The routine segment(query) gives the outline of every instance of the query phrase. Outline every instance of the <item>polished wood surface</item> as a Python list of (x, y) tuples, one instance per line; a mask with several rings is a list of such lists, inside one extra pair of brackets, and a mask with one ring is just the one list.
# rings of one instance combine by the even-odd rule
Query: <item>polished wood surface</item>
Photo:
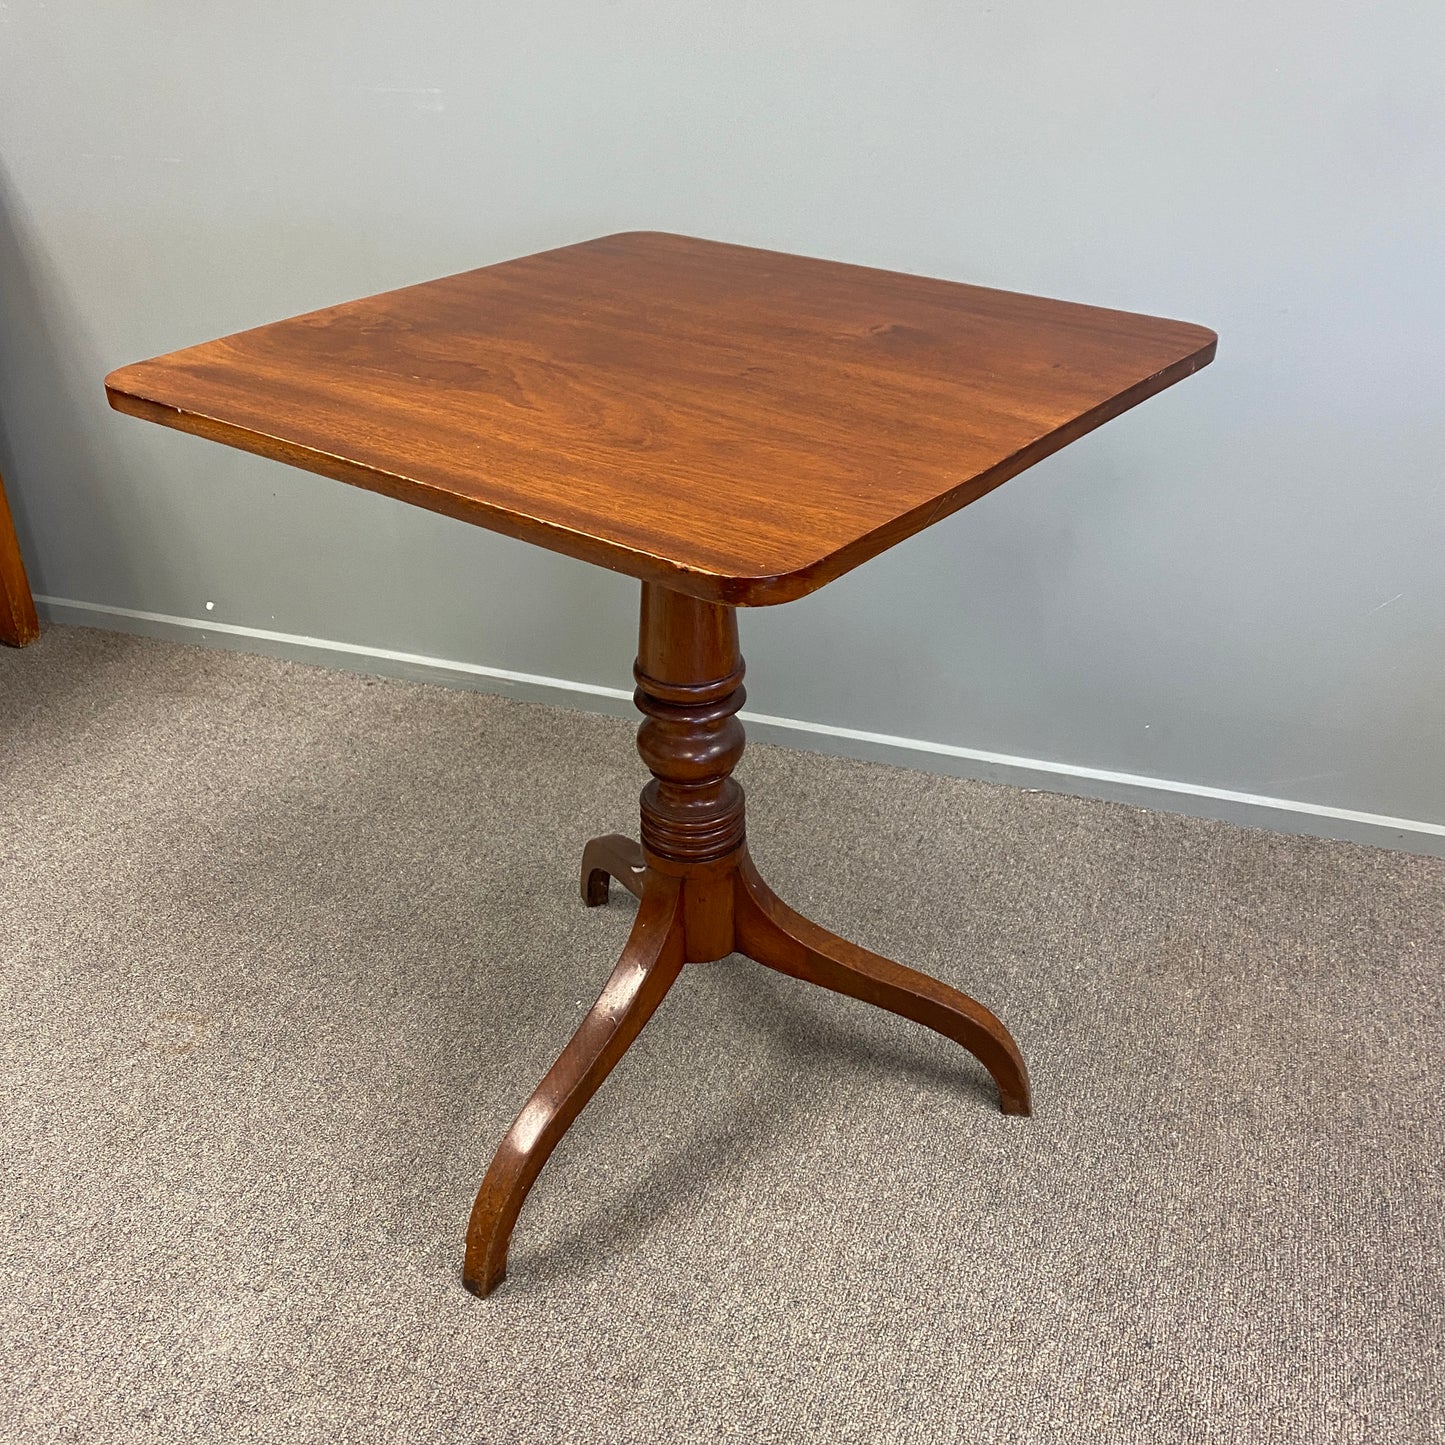
[(565, 1132), (651, 1016), (683, 968), (683, 937), (680, 922), (682, 880), (656, 877), (643, 895), (628, 943), (602, 994), (506, 1134), (487, 1172), (472, 1208), (466, 1239), (464, 1282), (471, 1292), (486, 1295), (505, 1277), (508, 1245), (519, 1210), (538, 1173)]
[(609, 901), (609, 882), (614, 879), (636, 897), (641, 898), (647, 865), (641, 846), (624, 835), (612, 834), (597, 837), (589, 841), (584, 849), (581, 871), (581, 892), (584, 903), (590, 907), (602, 906)]
[(979, 1059), (995, 1081), (1003, 1113), (1026, 1116), (1031, 1110), (1030, 1084), (1023, 1057), (1007, 1029), (985, 1006), (950, 986), (849, 943), (791, 910), (766, 885), (747, 852), (744, 792), (731, 776), (745, 748), (744, 730), (736, 715), (744, 700), (736, 612), (653, 584), (643, 584), (636, 701), (644, 716), (638, 735), (638, 749), (653, 776), (641, 796), (642, 845), (615, 834), (593, 839), (582, 853), (582, 897), (592, 907), (606, 901), (609, 877), (641, 898), (631, 937), (599, 1000), (508, 1131), (484, 1178), (471, 1212), (463, 1271), (466, 1288), (486, 1296), (505, 1278), (509, 1239), (526, 1196), (562, 1135), (643, 1027), (687, 963), (708, 964), (738, 952), (780, 972), (892, 1011), (954, 1040)]
[(0, 641), (11, 646), (23, 646), (39, 637), (39, 624), (4, 488), (3, 478), (0, 478)]
[(740, 861), (737, 891), (736, 950), (783, 973), (875, 1005), (928, 1027), (962, 1045), (986, 1066), (998, 1089), (1003, 1114), (1030, 1115), (1031, 1095), (1026, 1067), (1014, 1040), (996, 1016), (977, 1001), (946, 984), (843, 940), (792, 910), (765, 883), (746, 854)]
[(283, 461), (640, 577), (642, 589), (635, 700), (643, 718), (636, 745), (652, 777), (641, 793), (641, 843), (610, 833), (583, 849), (580, 890), (588, 906), (605, 904), (614, 879), (640, 900), (622, 957), (592, 1010), (510, 1127), (485, 1174), (470, 1216), (462, 1277), (467, 1289), (485, 1296), (505, 1278), (510, 1238), (527, 1195), (552, 1151), (686, 968), (742, 953), (777, 971), (894, 1012), (959, 1043), (989, 1070), (1005, 1114), (1031, 1112), (1030, 1077), (1015, 1041), (993, 1012), (955, 988), (845, 941), (793, 911), (764, 883), (747, 850), (744, 793), (732, 775), (745, 746), (737, 607), (796, 599), (957, 509), (1087, 431), (1207, 364), (1216, 349), (1212, 332), (1182, 323), (669, 235), (638, 232), (599, 239), (324, 310), (120, 369), (106, 380), (115, 408)]
[(961, 507), (1080, 435), (1202, 367), (1214, 356), (1215, 335), (1196, 325), (654, 232), (597, 239), (331, 308), (118, 369), (105, 383), (115, 408), (322, 473), (709, 600), (754, 606), (797, 598)]

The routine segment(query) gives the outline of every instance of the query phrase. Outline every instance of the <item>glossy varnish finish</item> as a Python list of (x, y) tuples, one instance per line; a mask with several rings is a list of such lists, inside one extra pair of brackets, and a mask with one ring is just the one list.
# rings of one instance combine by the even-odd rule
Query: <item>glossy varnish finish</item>
[(791, 910), (763, 881), (748, 852), (743, 792), (731, 774), (743, 753), (743, 675), (736, 606), (781, 602), (804, 594), (970, 501), (1045, 455), (1210, 361), (1214, 335), (1187, 324), (667, 235), (627, 233), (332, 308), (121, 369), (106, 381), (113, 406), (635, 575), (643, 580), (635, 700), (643, 715), (637, 749), (653, 777), (642, 792), (640, 844), (614, 833), (590, 841), (582, 854), (583, 900), (600, 906), (615, 879), (641, 900), (630, 938), (600, 997), (504, 1137), (477, 1193), (467, 1233), (463, 1282), (482, 1295), (502, 1281), (518, 1212), (551, 1152), (687, 967), (740, 953), (791, 976), (893, 1011), (960, 1043), (990, 1072), (1005, 1114), (1030, 1112), (1029, 1075), (1011, 1034), (987, 1008), (952, 987), (845, 941)]
[(644, 583), (638, 662), (639, 750), (653, 775), (641, 798), (642, 846), (616, 834), (593, 839), (584, 850), (581, 872), (582, 897), (592, 907), (606, 902), (611, 877), (641, 899), (630, 939), (601, 996), (506, 1135), (475, 1198), (468, 1229), (463, 1281), (472, 1292), (486, 1296), (505, 1276), (509, 1239), (527, 1192), (563, 1133), (647, 1022), (687, 963), (706, 964), (738, 952), (781, 972), (893, 1011), (951, 1038), (977, 1057), (995, 1080), (1004, 1114), (1027, 1115), (1031, 1107), (1027, 1069), (1012, 1036), (986, 1007), (952, 987), (845, 941), (788, 908), (764, 882), (746, 850), (744, 794), (731, 775), (744, 750), (743, 730), (735, 715), (743, 700), (735, 611)]
[(1064, 444), (1209, 362), (1216, 338), (1190, 324), (671, 235), (633, 232), (582, 243), (323, 310), (123, 368), (106, 379), (111, 405), (705, 598), (752, 606), (797, 598), (969, 502)]
[(39, 637), (39, 627), (34, 604), (6, 496), (2, 479), (0, 479), (0, 641), (11, 646), (23, 646)]

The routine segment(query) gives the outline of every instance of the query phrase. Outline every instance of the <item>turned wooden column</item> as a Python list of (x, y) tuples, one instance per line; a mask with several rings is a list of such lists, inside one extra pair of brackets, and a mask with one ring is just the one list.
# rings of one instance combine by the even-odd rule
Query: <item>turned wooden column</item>
[(735, 609), (675, 592), (658, 584), (643, 583), (634, 702), (644, 715), (637, 737), (638, 751), (653, 776), (641, 794), (641, 838), (645, 860), (656, 872), (682, 877), (685, 954), (688, 962), (714, 961), (734, 951), (732, 878), (746, 836), (743, 788), (730, 776), (745, 747), (745, 730), (736, 715), (746, 700)]

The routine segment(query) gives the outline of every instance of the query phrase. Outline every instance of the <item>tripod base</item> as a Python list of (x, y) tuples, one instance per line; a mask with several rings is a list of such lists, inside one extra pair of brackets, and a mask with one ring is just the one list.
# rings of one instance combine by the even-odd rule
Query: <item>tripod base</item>
[(635, 701), (643, 715), (636, 746), (653, 777), (641, 795), (641, 845), (617, 834), (594, 838), (583, 851), (581, 893), (589, 907), (606, 903), (611, 880), (638, 896), (640, 905), (627, 946), (599, 998), (505, 1136), (484, 1178), (470, 1215), (463, 1282), (475, 1294), (486, 1295), (505, 1277), (508, 1242), (525, 1196), (559, 1140), (644, 1026), (687, 963), (712, 962), (738, 952), (780, 972), (888, 1009), (953, 1039), (974, 1054), (993, 1075), (1005, 1114), (1030, 1113), (1028, 1073), (1011, 1035), (991, 1012), (973, 999), (940, 982), (844, 941), (785, 906), (761, 879), (746, 850), (744, 792), (731, 775), (746, 745), (738, 714), (745, 700), (735, 609), (645, 582), (642, 589)]
[(762, 881), (743, 844), (728, 856), (682, 871), (618, 834), (593, 839), (584, 851), (580, 887), (589, 906), (605, 904), (612, 879), (640, 898), (640, 908), (622, 956), (599, 998), (506, 1135), (487, 1172), (469, 1219), (463, 1279), (470, 1292), (485, 1297), (505, 1278), (508, 1243), (525, 1196), (560, 1138), (636, 1037), (688, 963), (710, 962), (736, 951), (778, 971), (876, 1005), (916, 1021), (961, 1044), (982, 1062), (997, 1084), (1003, 1113), (1027, 1116), (1031, 1111), (1027, 1068), (1009, 1032), (987, 1008), (950, 986), (847, 942), (793, 911)]

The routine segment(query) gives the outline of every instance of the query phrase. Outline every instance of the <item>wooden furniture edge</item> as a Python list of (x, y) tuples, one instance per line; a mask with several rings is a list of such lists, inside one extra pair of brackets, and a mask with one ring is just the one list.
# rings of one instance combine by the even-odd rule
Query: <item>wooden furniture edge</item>
[(23, 647), (38, 638), (40, 629), (3, 482), (0, 476), (0, 641), (10, 646)]
[(1214, 359), (1218, 337), (1204, 328), (1196, 328), (1209, 339), (1191, 353), (1026, 446), (1000, 462), (861, 537), (790, 571), (752, 575), (720, 574), (690, 568), (620, 542), (607, 542), (549, 521), (429, 486), (424, 482), (290, 442), (149, 398), (125, 384), (126, 366), (105, 378), (107, 399), (114, 410), (189, 433), (442, 514), (646, 581), (657, 582), (701, 600), (745, 607), (777, 605), (805, 596), (942, 518), (966, 506), (1049, 455), (1198, 370)]

